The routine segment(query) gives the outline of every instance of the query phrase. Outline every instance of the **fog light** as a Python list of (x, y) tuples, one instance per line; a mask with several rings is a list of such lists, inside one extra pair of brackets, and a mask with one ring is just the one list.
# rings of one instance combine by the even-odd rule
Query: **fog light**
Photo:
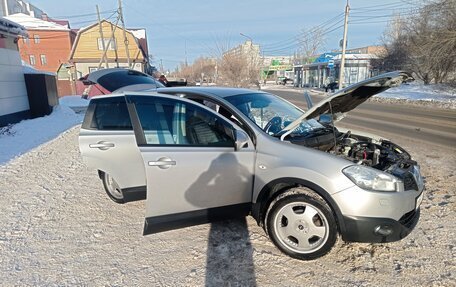
[(393, 230), (391, 226), (385, 225), (380, 225), (376, 227), (375, 226), (374, 232), (375, 234), (383, 236), (387, 236), (393, 233)]

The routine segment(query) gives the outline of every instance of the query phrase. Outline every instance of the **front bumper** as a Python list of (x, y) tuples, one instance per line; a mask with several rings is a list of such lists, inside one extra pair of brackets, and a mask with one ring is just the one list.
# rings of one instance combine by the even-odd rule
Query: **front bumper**
[(411, 233), (419, 220), (420, 214), (420, 209), (418, 208), (403, 215), (398, 221), (388, 218), (367, 217), (355, 216), (342, 216), (345, 224), (345, 232), (342, 233), (342, 237), (344, 241), (371, 243), (381, 243), (397, 241), (402, 239)]
[(363, 190), (356, 186), (352, 187), (333, 195), (341, 211), (340, 222), (340, 233), (344, 241), (372, 243), (380, 243), (398, 241), (409, 235), (418, 222), (420, 215), (420, 206), (424, 196), (424, 184), (418, 185), (419, 190), (408, 190), (400, 192), (376, 192)]

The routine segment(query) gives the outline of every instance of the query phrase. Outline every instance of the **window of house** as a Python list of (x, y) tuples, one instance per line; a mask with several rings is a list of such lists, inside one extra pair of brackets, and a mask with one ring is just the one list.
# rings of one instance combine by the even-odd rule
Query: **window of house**
[(23, 37), (22, 39), (24, 44), (29, 44), (30, 42), (29, 43), (29, 38), (27, 37)]
[(40, 43), (40, 36), (38, 35), (34, 35), (34, 43), (36, 44)]
[(35, 66), (36, 64), (36, 60), (34, 55), (30, 55), (29, 57), (30, 65)]
[(40, 55), (41, 65), (47, 65), (47, 62), (46, 55), (42, 55), (44, 54)]
[[(104, 46), (108, 48), (108, 51), (109, 50), (115, 50), (116, 44), (115, 38), (111, 38), (111, 40), (110, 42), (110, 38), (99, 38), (97, 39), (98, 43), (98, 50), (103, 50), (103, 40), (104, 42)], [(108, 47), (108, 43), (109, 43), (109, 47)]]

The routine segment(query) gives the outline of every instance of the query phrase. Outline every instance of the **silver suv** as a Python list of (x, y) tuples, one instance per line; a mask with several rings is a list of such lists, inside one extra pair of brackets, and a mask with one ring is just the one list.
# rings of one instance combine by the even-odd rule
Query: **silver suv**
[(144, 235), (230, 218), (252, 215), (278, 248), (291, 257), (307, 260), (323, 256), (333, 247), (339, 233), (344, 241), (373, 242), (388, 242), (400, 240), (409, 234), (418, 221), (424, 186), (418, 165), (404, 149), (389, 141), (374, 136), (336, 128), (333, 122), (374, 95), (391, 87), (412, 79), (408, 73), (392, 72), (353, 85), (327, 98), (305, 111), (272, 94), (244, 89), (216, 88), (165, 88), (152, 92), (128, 92), (126, 87), (122, 93), (92, 98), (80, 131), (79, 142), (82, 157), (88, 166), (97, 170), (109, 196), (118, 203), (147, 198)]

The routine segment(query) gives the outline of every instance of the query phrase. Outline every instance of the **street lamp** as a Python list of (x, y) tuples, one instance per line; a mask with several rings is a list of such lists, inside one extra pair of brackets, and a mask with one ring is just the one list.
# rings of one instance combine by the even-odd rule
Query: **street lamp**
[(242, 33), (239, 34), (244, 37), (245, 37), (251, 41), (253, 44), (253, 41), (251, 37), (246, 35)]

